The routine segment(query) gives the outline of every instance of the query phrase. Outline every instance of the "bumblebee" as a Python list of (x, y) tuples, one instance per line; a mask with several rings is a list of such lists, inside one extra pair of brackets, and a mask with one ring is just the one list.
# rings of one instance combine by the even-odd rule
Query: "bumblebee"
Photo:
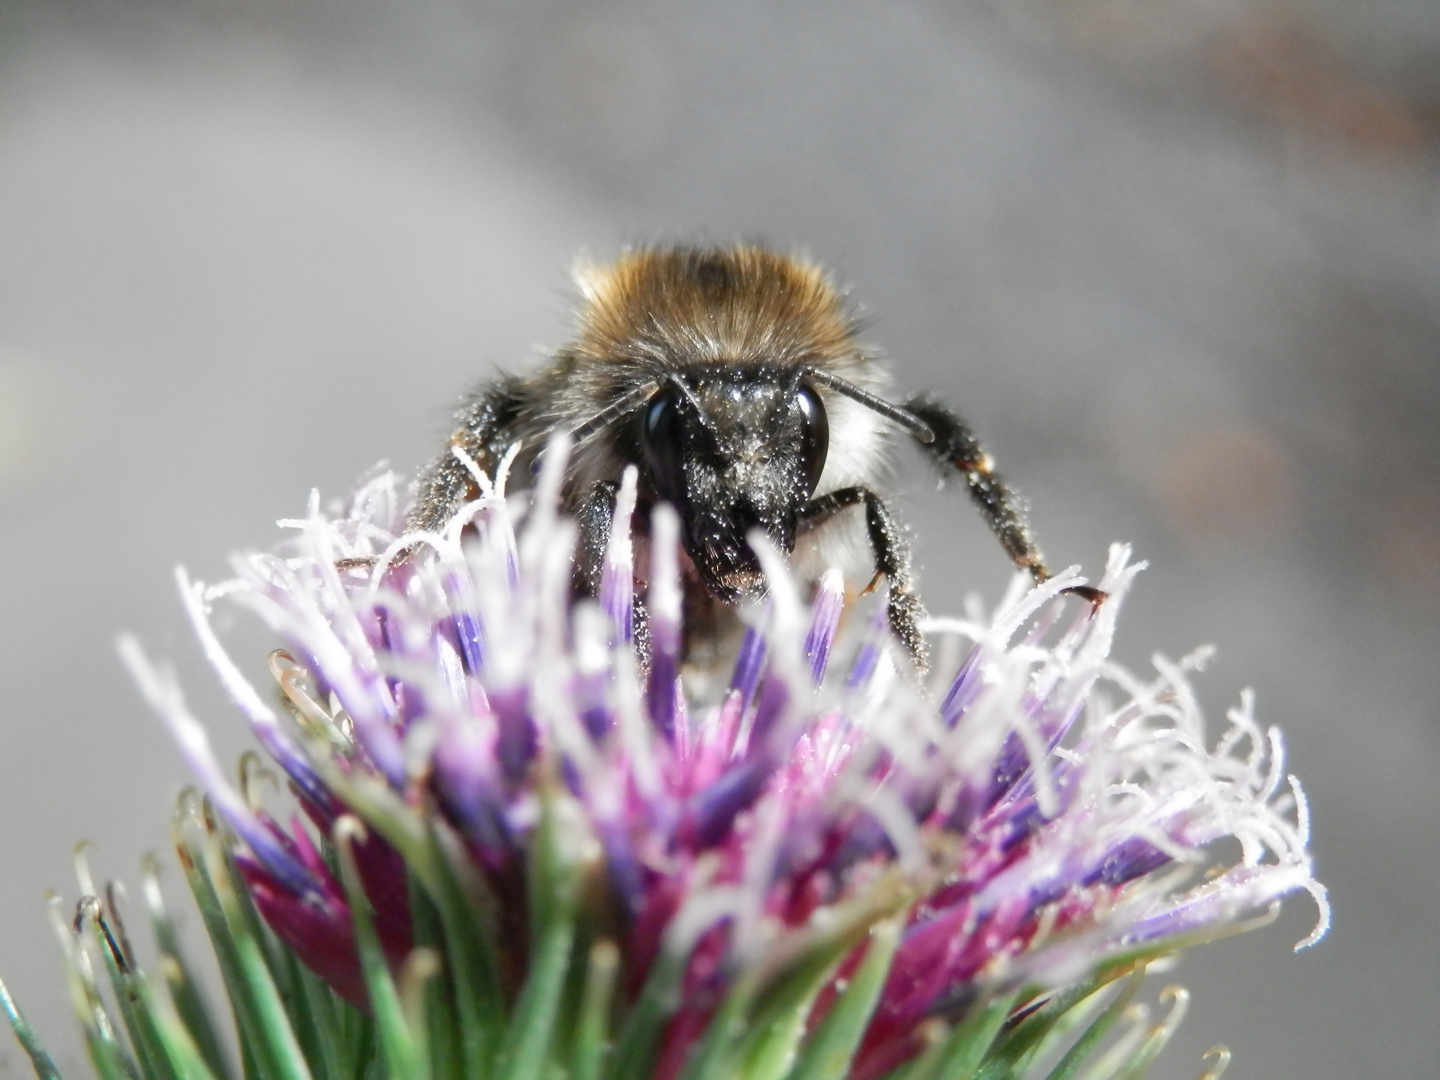
[[(435, 531), (478, 492), (470, 468), (451, 448), (459, 448), (491, 476), (509, 448), (520, 447), (510, 475), (527, 484), (550, 436), (568, 430), (574, 437), (563, 494), (565, 508), (580, 525), (573, 580), (578, 593), (596, 595), (620, 478), (627, 465), (638, 468), (636, 538), (643, 545), (651, 505), (669, 502), (681, 517), (687, 658), (718, 647), (737, 626), (736, 602), (764, 595), (765, 579), (745, 538), (757, 529), (788, 554), (801, 582), (813, 583), (827, 567), (838, 564), (872, 586), (886, 581), (888, 623), (919, 669), (926, 667), (926, 644), (917, 624), (923, 615), (904, 531), (880, 492), (887, 479), (889, 450), (898, 432), (912, 439), (947, 473), (957, 473), (1009, 558), (1040, 582), (1050, 576), (1019, 505), (966, 424), (945, 405), (925, 395), (896, 404), (887, 399), (888, 373), (878, 354), (857, 341), (857, 319), (828, 273), (809, 261), (749, 245), (636, 247), (607, 265), (580, 264), (574, 274), (582, 298), (574, 338), (535, 373), (503, 376), (480, 387), (462, 403), (448, 448), (423, 471), (407, 527)], [(643, 638), (644, 611), (637, 608), (636, 628)]]

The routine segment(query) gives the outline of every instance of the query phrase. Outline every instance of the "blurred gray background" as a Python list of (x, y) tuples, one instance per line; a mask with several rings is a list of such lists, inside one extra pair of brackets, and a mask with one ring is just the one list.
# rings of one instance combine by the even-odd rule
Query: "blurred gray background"
[[(66, 1013), (58, 955), (42, 914), (47, 887), (74, 899), (70, 845), (93, 839), (97, 872), (134, 880), (141, 851), (168, 848), (167, 814), (186, 770), (121, 673), (111, 642), (126, 627), (182, 666), (193, 698), (230, 755), (244, 743), (191, 646), (169, 577), (177, 561), (214, 581), (231, 549), (272, 543), (274, 519), (299, 513), (310, 488), (337, 495), (379, 458), (411, 470), (434, 451), (465, 385), (564, 337), (569, 258), (643, 238), (756, 238), (811, 251), (852, 284), (904, 388), (943, 391), (975, 424), (1027, 496), (1052, 563), (1099, 567), (1109, 540), (1129, 539), (1152, 564), (1122, 625), (1121, 656), (1133, 664), (1214, 641), (1221, 654), (1200, 689), (1217, 722), (1242, 685), (1255, 686), (1263, 719), (1282, 724), (1314, 808), (1314, 847), (1337, 912), (1331, 939), (1291, 956), (1314, 916), (1303, 897), (1271, 929), (1194, 952), (1178, 971), (1197, 998), (1157, 1076), (1194, 1077), (1212, 1043), (1231, 1045), (1234, 1077), (1440, 1077), (1440, 439), (1440, 7), (1431, 0), (999, 0), (683, 4), (496, 0), (216, 0), (115, 4), (96, 1), (0, 7), (0, 969), (73, 1075), (86, 1074)], [(925, 594), (934, 610), (954, 609), (970, 590), (997, 598), (1008, 567), (969, 507), (909, 460), (904, 510), (920, 537)], [(0, 1072), (29, 1071), (8, 1035), (0, 1037)]]

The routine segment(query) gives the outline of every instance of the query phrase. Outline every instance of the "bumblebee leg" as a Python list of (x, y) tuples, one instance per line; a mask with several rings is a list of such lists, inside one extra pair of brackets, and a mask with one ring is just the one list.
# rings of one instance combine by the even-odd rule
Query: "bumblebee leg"
[(444, 453), (433, 460), (420, 475), (417, 497), (407, 516), (406, 530), (439, 531), (462, 505), (479, 493), (470, 469), (449, 449), (457, 446), (468, 454), (485, 473), (492, 476), (503, 454), (513, 440), (512, 428), (519, 415), (523, 402), (518, 379), (508, 378), (485, 387), (466, 402), (457, 415), (455, 430)]
[[(619, 484), (613, 481), (602, 481), (594, 485), (586, 498), (576, 509), (575, 516), (579, 532), (574, 557), (572, 588), (576, 595), (599, 598), (602, 589), (605, 557), (609, 542)], [(632, 602), (631, 640), (643, 674), (648, 663), (650, 648), (648, 613), (641, 596), (636, 594)]]
[(1016, 566), (1028, 570), (1037, 583), (1051, 576), (1032, 536), (1020, 502), (1015, 494), (993, 470), (992, 462), (967, 425), (947, 407), (929, 398), (922, 397), (906, 402), (906, 409), (924, 421), (935, 434), (932, 442), (919, 444), (943, 468), (953, 468), (964, 477), (972, 499), (980, 510), (988, 525)]
[[(933, 442), (916, 441), (943, 468), (953, 468), (964, 476), (971, 496), (994, 534), (1017, 567), (1028, 571), (1037, 584), (1051, 577), (1023, 513), (1022, 505), (1015, 494), (993, 470), (993, 463), (966, 424), (947, 407), (929, 398), (922, 397), (907, 401), (906, 409), (925, 422), (934, 434)], [(1078, 596), (1097, 609), (1109, 594), (1092, 586), (1076, 585), (1062, 591)]]
[(917, 669), (923, 674), (928, 668), (928, 649), (917, 624), (926, 614), (923, 604), (916, 593), (909, 546), (894, 515), (878, 495), (864, 487), (851, 487), (835, 491), (814, 500), (801, 510), (796, 530), (802, 532), (814, 530), (848, 506), (863, 504), (876, 579), (883, 575), (889, 584), (887, 616), (891, 630), (907, 649)]
[(608, 546), (619, 484), (613, 481), (604, 481), (594, 485), (585, 499), (577, 508), (575, 516), (579, 531), (574, 557), (573, 588), (577, 594), (593, 597), (600, 596), (606, 550)]

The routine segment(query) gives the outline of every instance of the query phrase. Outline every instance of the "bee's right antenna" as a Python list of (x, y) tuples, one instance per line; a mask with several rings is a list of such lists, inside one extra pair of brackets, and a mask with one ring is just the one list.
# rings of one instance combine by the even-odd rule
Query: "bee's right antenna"
[(574, 444), (579, 444), (600, 431), (614, 421), (634, 410), (654, 393), (659, 384), (652, 380), (632, 389), (572, 430), (571, 435)]

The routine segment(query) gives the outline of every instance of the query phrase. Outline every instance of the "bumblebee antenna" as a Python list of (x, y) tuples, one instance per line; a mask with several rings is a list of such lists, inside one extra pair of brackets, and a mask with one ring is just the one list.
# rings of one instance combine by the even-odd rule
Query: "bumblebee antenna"
[(929, 424), (913, 413), (830, 373), (808, 365), (802, 368), (802, 374), (813, 382), (830, 389), (861, 404), (898, 425), (923, 444), (932, 444), (936, 439), (935, 433)]
[(713, 424), (689, 384), (678, 374), (672, 374), (664, 381), (675, 387), (692, 409), (702, 428), (713, 435), (714, 429)]
[(629, 391), (594, 415), (571, 432), (573, 443), (578, 444), (593, 436), (620, 417), (632, 411), (659, 387), (658, 381), (650, 381)]

